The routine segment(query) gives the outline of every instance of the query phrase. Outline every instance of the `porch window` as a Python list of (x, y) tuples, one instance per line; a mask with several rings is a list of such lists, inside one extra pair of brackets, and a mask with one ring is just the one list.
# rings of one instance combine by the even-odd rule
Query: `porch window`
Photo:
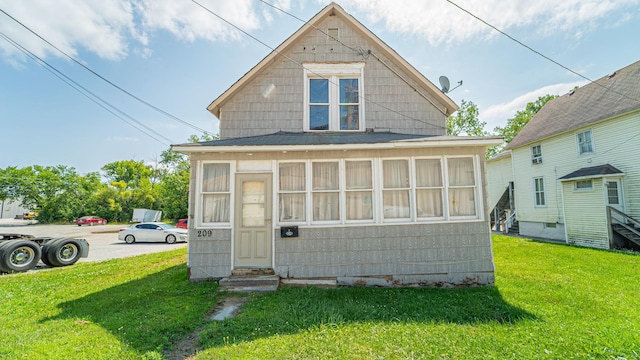
[(372, 170), (371, 161), (367, 160), (365, 161), (345, 161), (345, 176), (346, 220), (373, 220), (373, 193)]
[(416, 171), (416, 192), (417, 214), (418, 218), (425, 217), (443, 217), (443, 187), (441, 159), (417, 159), (415, 163)]
[(575, 182), (575, 190), (593, 190), (593, 181), (591, 180), (581, 180)]
[(577, 134), (578, 148), (580, 156), (581, 155), (587, 153), (592, 153), (593, 151), (592, 133), (591, 130), (588, 130)]
[(304, 162), (294, 162), (290, 163), (279, 163), (279, 218), (280, 222), (301, 222), (306, 221), (306, 167)]
[(312, 165), (312, 188), (313, 210), (313, 221), (336, 221), (340, 220), (340, 204), (339, 197), (340, 193), (339, 180), (339, 162), (314, 162)]
[(475, 175), (473, 158), (469, 157), (463, 158), (447, 158), (448, 183), (449, 187), (448, 191), (449, 199), (449, 210), (450, 216), (476, 216), (476, 203), (475, 196), (476, 190)]
[(364, 129), (362, 118), (363, 111), (362, 107), (362, 70), (365, 63), (347, 63), (343, 64), (304, 64), (305, 70), (305, 130), (314, 131), (360, 131)]
[(202, 223), (230, 223), (230, 163), (206, 163), (203, 165), (202, 202)]
[(406, 219), (410, 217), (410, 183), (409, 164), (408, 160), (383, 160), (383, 215), (385, 219)]
[(534, 188), (535, 206), (538, 207), (542, 207), (546, 206), (546, 200), (545, 191), (544, 178), (542, 177), (536, 177), (538, 178), (534, 178)]

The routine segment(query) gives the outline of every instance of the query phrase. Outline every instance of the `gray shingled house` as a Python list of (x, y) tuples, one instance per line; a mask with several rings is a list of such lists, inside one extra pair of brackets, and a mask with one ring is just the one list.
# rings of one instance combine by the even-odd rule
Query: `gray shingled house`
[[(623, 247), (640, 248), (640, 182), (640, 161), (637, 156), (640, 146), (640, 62), (636, 62), (547, 103), (508, 145), (505, 153), (487, 162), (489, 183), (490, 205), (509, 209), (516, 219), (520, 235), (559, 240), (572, 244), (606, 249)], [(508, 206), (506, 191), (511, 193), (512, 206)]]
[(231, 277), (251, 270), (275, 274), (285, 281), (327, 281), (331, 283), (384, 285), (493, 284), (494, 268), (486, 201), (484, 152), (486, 147), (502, 142), (498, 138), (446, 137), (446, 119), (458, 106), (398, 54), (334, 2), (322, 10), (209, 105), (208, 110), (220, 120), (220, 140), (172, 146), (174, 150), (190, 155), (192, 173), (190, 185), (188, 267), (190, 280)]

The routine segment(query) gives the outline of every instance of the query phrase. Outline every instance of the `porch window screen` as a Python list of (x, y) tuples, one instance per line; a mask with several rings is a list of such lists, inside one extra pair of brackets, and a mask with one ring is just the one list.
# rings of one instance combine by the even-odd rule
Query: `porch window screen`
[(449, 210), (450, 216), (476, 216), (475, 197), (475, 179), (473, 158), (467, 158), (448, 158), (447, 163), (449, 187)]
[(313, 221), (336, 221), (340, 219), (339, 206), (339, 162), (314, 162), (312, 165), (313, 175), (312, 179)]
[(202, 200), (203, 204), (202, 223), (228, 223), (230, 220), (230, 165), (227, 163), (209, 163), (203, 165), (203, 169)]
[(409, 171), (409, 164), (407, 160), (383, 160), (383, 210), (384, 218), (389, 219), (406, 218), (410, 218), (410, 201), (409, 194), (410, 190)]
[(417, 217), (443, 217), (443, 192), (442, 169), (440, 159), (417, 159), (415, 163), (416, 167), (416, 191)]
[(306, 220), (306, 186), (305, 163), (301, 162), (294, 163), (279, 163), (279, 220), (282, 222), (300, 222)]
[(345, 161), (345, 176), (346, 186), (345, 190), (346, 198), (346, 220), (369, 220), (373, 219), (373, 206), (372, 208), (373, 193), (372, 170), (371, 161)]

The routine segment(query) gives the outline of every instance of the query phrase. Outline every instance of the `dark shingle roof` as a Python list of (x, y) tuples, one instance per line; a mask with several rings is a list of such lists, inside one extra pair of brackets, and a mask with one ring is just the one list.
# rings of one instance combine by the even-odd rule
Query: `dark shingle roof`
[(538, 140), (570, 130), (575, 129), (640, 108), (640, 60), (614, 73), (610, 74), (547, 103), (530, 121), (508, 145), (505, 149), (510, 149), (529, 144)]
[(237, 138), (233, 138), (188, 144), (182, 145), (201, 146), (263, 146), (286, 145), (324, 145), (347, 144), (363, 144), (386, 143), (403, 140), (419, 139), (430, 137), (425, 135), (403, 134), (388, 132), (374, 132), (340, 133), (336, 132), (324, 133), (292, 132), (281, 132), (276, 133), (256, 136)]
[(577, 178), (588, 177), (598, 177), (606, 175), (622, 174), (622, 171), (613, 166), (609, 164), (602, 165), (582, 168), (564, 176), (559, 178), (561, 180), (573, 179)]

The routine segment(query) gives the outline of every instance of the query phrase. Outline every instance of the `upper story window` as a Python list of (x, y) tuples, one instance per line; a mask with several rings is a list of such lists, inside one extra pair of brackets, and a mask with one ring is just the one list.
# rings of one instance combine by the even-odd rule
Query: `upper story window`
[(304, 125), (304, 131), (364, 131), (364, 112), (362, 79), (364, 63), (318, 64), (312, 64), (306, 63), (304, 67), (305, 84), (304, 93), (305, 98)]
[(538, 164), (542, 163), (542, 158), (541, 145), (536, 145), (531, 147), (531, 153), (532, 163), (534, 164)]
[(577, 134), (578, 147), (578, 151), (580, 155), (587, 153), (591, 153), (593, 152), (593, 148), (592, 131), (590, 130), (586, 130), (588, 131), (581, 132)]

